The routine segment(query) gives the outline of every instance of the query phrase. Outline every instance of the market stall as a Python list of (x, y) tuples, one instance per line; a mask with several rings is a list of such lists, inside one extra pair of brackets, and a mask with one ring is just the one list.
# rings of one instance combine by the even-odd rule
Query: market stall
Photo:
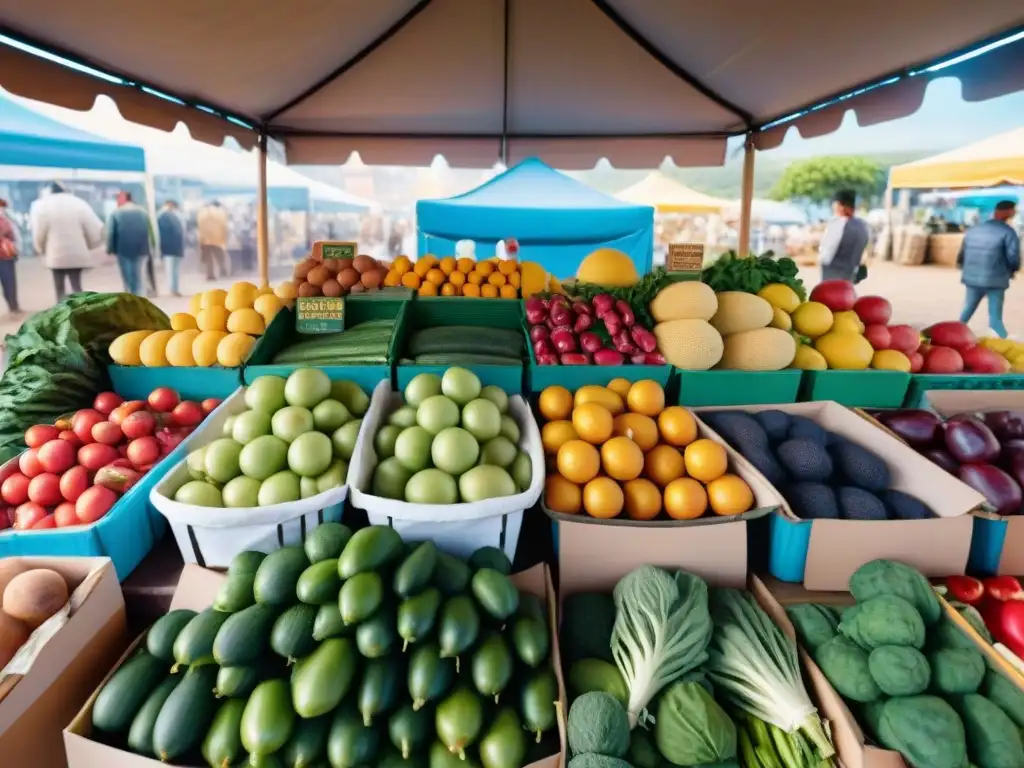
[(728, 201), (698, 192), (666, 176), (659, 171), (654, 171), (639, 182), (617, 193), (616, 198), (639, 205), (653, 206), (657, 214), (697, 214), (720, 213)]

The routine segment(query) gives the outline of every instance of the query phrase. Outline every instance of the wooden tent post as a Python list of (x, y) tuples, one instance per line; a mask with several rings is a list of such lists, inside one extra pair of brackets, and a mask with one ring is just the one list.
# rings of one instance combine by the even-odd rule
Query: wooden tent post
[(261, 287), (269, 285), (269, 253), (267, 164), (268, 136), (261, 132), (258, 144), (259, 149), (258, 160), (259, 167), (258, 178), (257, 207), (257, 248), (259, 279)]
[(741, 203), (738, 254), (741, 258), (750, 255), (750, 239), (755, 162), (755, 150), (753, 133), (747, 133), (744, 145), (744, 157), (742, 179)]

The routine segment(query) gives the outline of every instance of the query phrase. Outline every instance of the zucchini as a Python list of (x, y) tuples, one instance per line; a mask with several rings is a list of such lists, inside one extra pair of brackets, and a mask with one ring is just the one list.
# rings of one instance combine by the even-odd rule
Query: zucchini
[(213, 657), (217, 664), (227, 667), (252, 664), (260, 658), (266, 650), (271, 629), (278, 616), (277, 608), (256, 604), (230, 616), (219, 629), (213, 644)]
[(254, 604), (253, 585), (256, 573), (259, 566), (266, 556), (263, 552), (245, 551), (235, 556), (229, 566), (227, 580), (222, 586), (218, 593), (213, 606), (218, 611), (234, 613)]
[(356, 631), (356, 625), (345, 625), (341, 615), (340, 609), (337, 603), (319, 606), (314, 622), (313, 637), (316, 641), (322, 641), (331, 637), (338, 637), (351, 635)]
[(300, 717), (311, 718), (326, 714), (334, 710), (350, 690), (358, 667), (363, 664), (351, 640), (344, 638), (335, 638), (324, 641), (314, 653), (298, 662), (295, 666), (290, 685), (292, 706)]
[(157, 716), (153, 731), (153, 746), (156, 756), (163, 762), (169, 762), (186, 753), (199, 743), (206, 733), (213, 719), (217, 705), (213, 692), (217, 671), (216, 665), (191, 666), (179, 685), (171, 692)]
[(310, 566), (302, 573), (297, 583), (296, 590), (298, 599), (302, 602), (311, 605), (318, 605), (336, 604), (341, 586), (341, 580), (338, 574), (337, 558), (320, 561)]
[(276, 752), (284, 746), (290, 738), (294, 729), (296, 715), (292, 706), (288, 681), (274, 679), (260, 683), (251, 695), (245, 706), (240, 725), (241, 742), (251, 755), (268, 755)]
[(489, 365), (522, 366), (522, 361), (520, 357), (510, 357), (493, 354), (465, 353), (449, 352), (447, 353), (435, 353), (418, 355), (415, 359), (414, 364), (421, 365)]
[(365, 727), (371, 727), (375, 716), (388, 711), (397, 703), (401, 679), (400, 666), (389, 658), (368, 660), (364, 665), (364, 672), (357, 691), (357, 705)]
[(230, 699), (220, 706), (203, 741), (201, 751), (203, 756), (211, 768), (226, 768), (235, 764), (242, 752), (240, 733), (240, 724), (246, 702), (240, 699)]
[(292, 606), (277, 618), (270, 633), (270, 646), (274, 652), (292, 662), (309, 654), (316, 648), (317, 643), (313, 636), (315, 622), (318, 611), (318, 606), (301, 604)]
[(213, 647), (215, 639), (221, 627), (231, 615), (210, 608), (195, 616), (179, 633), (173, 645), (173, 652), (175, 663), (172, 672), (176, 671), (180, 666), (188, 666), (199, 663), (208, 663), (213, 661)]
[(219, 668), (214, 689), (215, 696), (219, 698), (231, 698), (248, 696), (260, 681), (263, 675), (263, 668), (257, 664), (252, 666), (224, 666)]
[(163, 705), (171, 693), (182, 680), (182, 676), (170, 675), (148, 697), (132, 721), (128, 732), (127, 743), (128, 747), (137, 754), (149, 757), (155, 756), (152, 739), (156, 719)]
[(425, 354), (439, 353), (498, 354), (514, 357), (521, 356), (524, 346), (523, 335), (519, 330), (506, 329), (484, 328), (469, 326), (441, 326), (419, 330), (413, 333), (408, 342), (408, 353), (415, 357)]
[(304, 541), (304, 551), (310, 563), (315, 564), (325, 560), (338, 558), (352, 535), (352, 531), (345, 525), (335, 522), (325, 522), (312, 530), (306, 537)]
[(159, 618), (148, 631), (146, 639), (146, 648), (150, 654), (169, 665), (175, 662), (173, 650), (175, 640), (185, 626), (198, 614), (194, 611), (185, 609), (176, 609)]
[(99, 730), (111, 733), (120, 733), (128, 729), (142, 705), (167, 675), (167, 664), (146, 651), (141, 651), (123, 664), (106, 683), (101, 690), (94, 703), (92, 715), (93, 726)]
[(265, 605), (285, 607), (293, 605), (296, 599), (296, 586), (301, 573), (309, 566), (309, 562), (303, 550), (295, 546), (288, 546), (268, 555), (260, 565), (256, 575), (253, 589), (256, 602)]
[(298, 723), (292, 736), (281, 751), (281, 755), (287, 768), (310, 768), (325, 757), (327, 737), (331, 720), (329, 714), (311, 719), (301, 719)]

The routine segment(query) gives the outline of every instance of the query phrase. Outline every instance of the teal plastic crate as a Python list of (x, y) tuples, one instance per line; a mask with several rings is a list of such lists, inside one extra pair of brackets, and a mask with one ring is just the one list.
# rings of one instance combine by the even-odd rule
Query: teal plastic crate
[(921, 407), (925, 392), (929, 390), (977, 390), (982, 391), (1005, 390), (1024, 390), (1024, 374), (990, 374), (986, 375), (972, 374), (912, 374), (910, 384), (904, 404), (905, 407)]
[(798, 398), (803, 371), (795, 369), (786, 369), (778, 371), (753, 372), (724, 370), (693, 371), (676, 369), (679, 391), (678, 404), (692, 407), (796, 403)]
[(875, 408), (896, 408), (903, 405), (911, 379), (911, 374), (895, 371), (868, 370), (826, 370), (822, 371), (804, 371), (799, 396), (799, 401), (834, 401), (850, 407)]
[(172, 387), (185, 399), (200, 401), (207, 398), (227, 398), (243, 383), (242, 368), (198, 367), (152, 367), (109, 365), (108, 372), (115, 392), (130, 400), (145, 400), (153, 390), (159, 387)]

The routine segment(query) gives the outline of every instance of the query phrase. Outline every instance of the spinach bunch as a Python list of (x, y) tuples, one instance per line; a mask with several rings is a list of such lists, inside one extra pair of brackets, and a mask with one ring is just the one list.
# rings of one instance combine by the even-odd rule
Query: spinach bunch
[(799, 269), (795, 262), (787, 257), (776, 259), (773, 252), (769, 251), (759, 256), (740, 257), (733, 250), (722, 256), (713, 264), (703, 270), (702, 280), (716, 292), (729, 291), (740, 291), (750, 293), (756, 293), (766, 285), (773, 283), (782, 283), (793, 289), (802, 301), (806, 300), (806, 292), (802, 280), (798, 277)]

